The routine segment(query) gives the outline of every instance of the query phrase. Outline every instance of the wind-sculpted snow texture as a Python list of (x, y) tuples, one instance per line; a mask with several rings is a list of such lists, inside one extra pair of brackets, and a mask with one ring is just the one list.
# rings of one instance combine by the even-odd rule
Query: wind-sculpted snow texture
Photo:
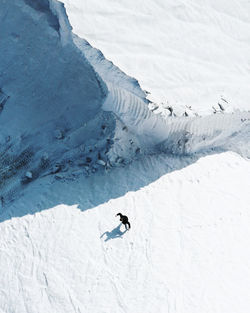
[(178, 155), (182, 155), (207, 152), (211, 150), (233, 150), (242, 153), (245, 157), (250, 157), (250, 146), (249, 142), (250, 122), (250, 112), (219, 113), (208, 116), (198, 117), (168, 117), (164, 120), (161, 116), (149, 111), (143, 100), (135, 95), (108, 83), (109, 93), (104, 103), (103, 108), (114, 112), (127, 126), (130, 129), (137, 134), (140, 147), (146, 150), (151, 148), (159, 149), (164, 152)]

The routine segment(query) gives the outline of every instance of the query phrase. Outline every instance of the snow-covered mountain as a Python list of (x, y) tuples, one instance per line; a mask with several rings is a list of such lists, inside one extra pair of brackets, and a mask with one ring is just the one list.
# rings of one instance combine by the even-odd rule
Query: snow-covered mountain
[[(93, 313), (144, 312), (195, 313), (205, 312), (246, 313), (250, 307), (248, 292), (250, 285), (249, 246), (250, 152), (249, 71), (249, 3), (229, 1), (227, 3), (208, 1), (202, 6), (197, 0), (186, 3), (171, 1), (102, 1), (65, 1), (65, 5), (55, 0), (3, 0), (0, 4), (0, 228), (1, 267), (0, 312), (89, 312)], [(133, 227), (127, 232), (115, 216), (118, 211), (127, 214)], [(225, 47), (231, 51), (223, 55)]]

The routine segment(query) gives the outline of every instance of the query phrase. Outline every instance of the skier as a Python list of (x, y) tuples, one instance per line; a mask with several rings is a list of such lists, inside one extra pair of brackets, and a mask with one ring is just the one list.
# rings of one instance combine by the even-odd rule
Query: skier
[(117, 213), (119, 214), (116, 214), (116, 216), (120, 216), (120, 221), (123, 222), (121, 223), (125, 225), (126, 230), (130, 229), (131, 228), (130, 224), (128, 220), (128, 217), (124, 215), (120, 214), (122, 213)]

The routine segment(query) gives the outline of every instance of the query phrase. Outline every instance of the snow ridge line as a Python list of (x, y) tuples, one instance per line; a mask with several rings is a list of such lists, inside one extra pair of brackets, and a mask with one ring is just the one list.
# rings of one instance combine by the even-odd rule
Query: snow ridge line
[(72, 28), (69, 22), (69, 20), (67, 16), (65, 8), (63, 3), (58, 1), (53, 0), (49, 0), (50, 8), (53, 14), (57, 16), (60, 27), (59, 31), (62, 44), (62, 45), (71, 44), (73, 43), (72, 36)]
[[(173, 154), (190, 154), (204, 151), (208, 149), (213, 149), (217, 148), (234, 150), (239, 152), (245, 156), (250, 157), (250, 148), (249, 144), (250, 140), (250, 112), (244, 112), (224, 113), (201, 117), (171, 117), (164, 119), (159, 115), (157, 115), (150, 111), (144, 101), (135, 95), (130, 93), (126, 90), (117, 87), (112, 84), (108, 83), (109, 93), (103, 105), (103, 109), (114, 112), (122, 121), (137, 137), (143, 149), (150, 149), (155, 146), (163, 151)], [(242, 140), (245, 146), (244, 154), (242, 148)]]
[(130, 76), (123, 72), (120, 68), (113, 64), (113, 62), (105, 58), (102, 52), (96, 48), (91, 46), (88, 41), (84, 39), (79, 37), (73, 33), (73, 39), (74, 43), (84, 56), (94, 68), (95, 70), (106, 83), (112, 83), (121, 88), (127, 90), (133, 94), (143, 99), (146, 103), (150, 102), (146, 99), (146, 93), (141, 88), (139, 84), (138, 80)]

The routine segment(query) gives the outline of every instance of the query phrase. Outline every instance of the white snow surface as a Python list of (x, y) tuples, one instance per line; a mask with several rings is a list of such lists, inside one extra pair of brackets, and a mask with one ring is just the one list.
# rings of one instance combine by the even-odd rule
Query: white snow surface
[[(0, 258), (0, 312), (7, 313), (76, 313), (166, 313), (247, 313), (250, 308), (250, 265), (249, 261), (250, 187), (249, 38), (249, 3), (242, 1), (155, 1), (65, 1), (66, 12), (62, 3), (52, 0), (3, 0), (0, 4)], [(128, 232), (115, 216), (119, 212), (128, 215), (132, 228)], [(150, 103), (140, 85), (152, 93), (147, 96), (158, 104)], [(173, 106), (174, 111), (171, 117), (168, 105)], [(94, 49), (85, 39), (99, 49)]]
[[(249, 246), (250, 200), (249, 186), (250, 163), (235, 153), (228, 152), (220, 154), (205, 156), (198, 160), (173, 158), (162, 155), (147, 157), (124, 168), (117, 169), (104, 176), (98, 175), (72, 182), (36, 181), (30, 190), (2, 216), (0, 243), (1, 284), (0, 301), (1, 312), (107, 312), (111, 313), (126, 312), (164, 312), (195, 313), (206, 312), (245, 313), (250, 306), (249, 290), (250, 286)], [(124, 226), (120, 227), (118, 219), (114, 214), (121, 212), (129, 216), (132, 227), (130, 231), (124, 233)]]
[(164, 106), (169, 105), (173, 106), (180, 115), (190, 107), (200, 114), (208, 114), (212, 112), (212, 107), (216, 106), (222, 97), (227, 100), (229, 110), (250, 108), (249, 100), (250, 96), (250, 2), (243, 0), (208, 0), (204, 1), (194, 0), (185, 1), (181, 0), (118, 0), (64, 0), (68, 16), (74, 32), (81, 37), (86, 39), (95, 47), (101, 50), (105, 56), (127, 74), (138, 79), (141, 87), (149, 92), (148, 98), (160, 106), (159, 111), (164, 113)]

